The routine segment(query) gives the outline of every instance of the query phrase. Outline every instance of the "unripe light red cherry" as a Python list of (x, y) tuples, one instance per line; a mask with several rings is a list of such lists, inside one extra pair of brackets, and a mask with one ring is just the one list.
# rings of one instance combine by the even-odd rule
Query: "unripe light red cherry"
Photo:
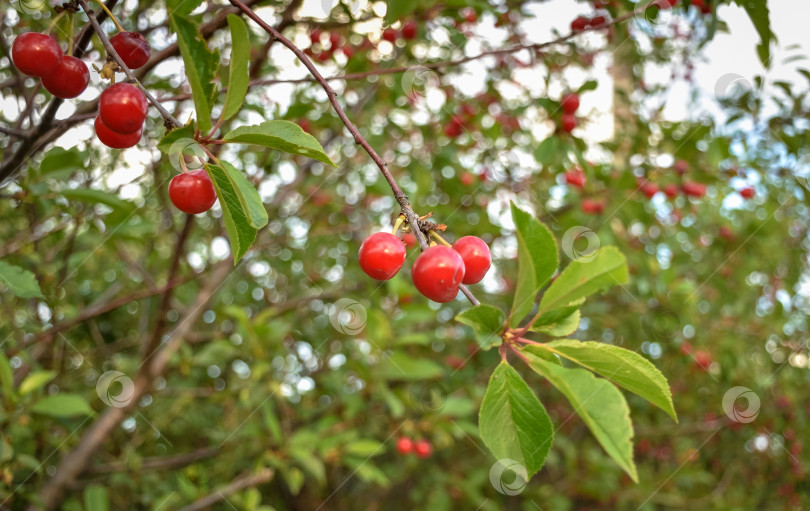
[(665, 194), (669, 199), (673, 199), (677, 197), (679, 193), (678, 185), (671, 183), (664, 186), (663, 190)]
[(561, 106), (562, 110), (566, 113), (571, 114), (575, 113), (579, 107), (580, 104), (579, 95), (572, 93), (564, 95), (561, 101)]
[(701, 198), (705, 195), (706, 191), (706, 185), (701, 183), (692, 182), (692, 181), (683, 182), (682, 189), (685, 195), (690, 197)]
[(404, 24), (401, 30), (401, 34), (404, 39), (408, 40), (412, 40), (416, 38), (418, 29), (417, 24), (414, 20), (410, 20)]
[(656, 193), (658, 193), (659, 189), (657, 185), (653, 183), (648, 181), (644, 181), (639, 187), (640, 191), (649, 199), (653, 198)]
[(419, 458), (428, 458), (431, 454), (433, 449), (431, 443), (426, 440), (420, 440), (415, 443), (414, 447), (414, 451)]
[(592, 215), (597, 215), (603, 213), (605, 206), (605, 202), (601, 200), (586, 198), (582, 200), (581, 208), (584, 213)]
[(680, 174), (684, 174), (688, 171), (689, 167), (689, 163), (684, 160), (678, 160), (674, 162), (673, 166), (673, 170)]
[(141, 129), (147, 115), (148, 105), (145, 95), (134, 85), (127, 83), (117, 83), (102, 91), (99, 102), (99, 115), (106, 126), (112, 130), (122, 134), (132, 133)]
[(563, 131), (570, 134), (577, 125), (577, 120), (575, 115), (566, 113), (563, 113), (561, 117), (561, 127)]
[(368, 237), (361, 245), (358, 256), (359, 263), (364, 272), (374, 279), (383, 281), (392, 278), (400, 269), (404, 263), (406, 256), (405, 244), (393, 234), (385, 232), (378, 232)]
[(104, 144), (109, 147), (115, 149), (123, 149), (135, 146), (142, 136), (142, 130), (129, 134), (121, 134), (109, 129), (103, 122), (100, 117), (96, 117), (94, 124), (97, 138)]
[(586, 180), (586, 176), (582, 170), (577, 168), (566, 172), (565, 175), (565, 179), (566, 183), (579, 188), (583, 188), (585, 184)]
[(41, 78), (54, 72), (62, 61), (63, 54), (58, 42), (53, 38), (45, 34), (33, 32), (26, 32), (16, 37), (11, 50), (12, 61), (19, 71), (29, 76)]
[(90, 77), (88, 68), (85, 63), (81, 60), (72, 56), (64, 56), (54, 72), (42, 78), (42, 84), (46, 90), (56, 97), (64, 99), (74, 98), (80, 95), (88, 86)]
[(453, 245), (453, 249), (458, 252), (464, 262), (465, 272), (462, 284), (476, 284), (482, 280), (491, 266), (491, 254), (488, 245), (480, 238), (473, 236), (464, 236), (456, 241)]
[(186, 213), (192, 214), (196, 214), (204, 212), (210, 209), (216, 201), (216, 193), (212, 184), (205, 170), (199, 169), (180, 174), (174, 177), (169, 184), (169, 196), (172, 202), (177, 208)]
[(110, 38), (111, 44), (123, 61), (125, 65), (131, 69), (136, 69), (145, 65), (149, 58), (151, 49), (147, 41), (143, 35), (137, 32), (121, 32)]
[(409, 438), (405, 437), (401, 437), (397, 440), (396, 447), (397, 451), (402, 455), (406, 455), (413, 451), (414, 446), (414, 442)]
[(418, 291), (426, 297), (436, 302), (445, 303), (452, 301), (458, 295), (458, 289), (464, 278), (465, 270), (464, 262), (459, 254), (451, 248), (437, 245), (429, 248), (420, 254), (414, 263), (412, 270), (413, 281)]

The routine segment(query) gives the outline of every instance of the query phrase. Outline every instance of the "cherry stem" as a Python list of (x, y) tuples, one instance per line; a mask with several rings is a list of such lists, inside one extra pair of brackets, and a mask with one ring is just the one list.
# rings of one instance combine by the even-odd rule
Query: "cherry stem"
[(394, 225), (392, 232), (393, 235), (396, 235), (403, 223), (405, 223), (406, 219), (405, 219), (404, 215), (400, 214), (397, 219)]
[(55, 17), (49, 25), (45, 33), (47, 36), (51, 33), (58, 22), (68, 11), (64, 10), (55, 16)]
[(69, 35), (68, 56), (73, 56), (74, 52), (74, 32), (75, 28), (74, 17), (74, 13), (70, 12), (68, 15), (69, 25)]
[(183, 173), (187, 173), (188, 172), (187, 163), (186, 165), (184, 154), (183, 156), (182, 151), (179, 155), (179, 158), (181, 169)]
[(446, 246), (452, 248), (452, 245), (448, 242), (440, 235), (435, 230), (431, 230), (430, 229), (429, 234), (433, 236), (437, 241)]
[(515, 339), (515, 341), (520, 343), (534, 345), (542, 346), (544, 344), (532, 340), (521, 337), (519, 337)]
[(101, 27), (94, 13), (90, 8), (86, 0), (77, 0), (87, 15), (89, 20), (107, 52), (117, 63), (129, 80), (139, 87), (146, 97), (157, 109), (166, 122), (172, 128), (184, 125), (164, 108), (149, 92), (139, 81), (123, 61), (120, 56), (114, 48), (106, 34)]
[(508, 347), (511, 351), (524, 361), (526, 364), (530, 364), (528, 357), (527, 357), (518, 349), (513, 345), (509, 344)]
[(117, 28), (118, 32), (125, 32), (125, 31), (117, 19), (106, 5), (100, 0), (97, 0), (100, 6), (107, 14), (113, 22)]
[(217, 131), (220, 128), (224, 121), (224, 116), (221, 115), (216, 123), (206, 138), (206, 139), (210, 139)]

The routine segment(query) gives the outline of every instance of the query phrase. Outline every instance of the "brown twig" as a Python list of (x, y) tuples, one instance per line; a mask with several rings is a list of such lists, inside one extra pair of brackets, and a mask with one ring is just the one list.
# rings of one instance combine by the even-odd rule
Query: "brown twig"
[(247, 473), (233, 480), (230, 484), (215, 490), (210, 494), (198, 500), (191, 504), (180, 509), (180, 511), (200, 511), (208, 508), (214, 504), (223, 500), (226, 500), (228, 496), (244, 489), (268, 482), (274, 477), (274, 469), (265, 468), (256, 473)]

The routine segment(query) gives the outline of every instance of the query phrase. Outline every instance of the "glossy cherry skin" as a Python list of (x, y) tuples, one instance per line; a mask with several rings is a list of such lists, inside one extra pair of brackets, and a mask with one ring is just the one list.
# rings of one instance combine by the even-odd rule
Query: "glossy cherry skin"
[(405, 437), (401, 437), (397, 440), (396, 447), (397, 451), (402, 455), (406, 455), (413, 451), (414, 447), (414, 442), (409, 438)]
[(414, 451), (419, 458), (428, 458), (431, 454), (433, 449), (431, 443), (426, 440), (420, 440), (415, 443), (414, 447)]
[(142, 136), (142, 130), (129, 134), (120, 134), (109, 129), (103, 122), (100, 117), (96, 117), (94, 124), (97, 138), (104, 144), (109, 147), (115, 149), (123, 149), (135, 146)]
[(54, 72), (42, 78), (42, 83), (45, 89), (56, 97), (64, 99), (74, 98), (80, 95), (88, 86), (90, 77), (88, 68), (82, 60), (71, 56), (64, 56), (60, 64)]
[(458, 289), (464, 278), (465, 272), (464, 262), (459, 253), (449, 247), (437, 245), (429, 248), (418, 256), (412, 267), (412, 278), (417, 290), (426, 297), (438, 303), (446, 303), (451, 301), (458, 295)]
[(754, 197), (755, 193), (754, 188), (750, 187), (742, 188), (739, 192), (742, 197), (746, 199), (750, 199)]
[(180, 174), (174, 177), (169, 184), (169, 196), (172, 202), (177, 208), (186, 213), (192, 214), (196, 214), (204, 212), (210, 209), (216, 201), (216, 193), (212, 184), (206, 172), (202, 169), (198, 169)]
[(456, 241), (453, 245), (453, 249), (458, 252), (464, 262), (465, 272), (462, 284), (476, 284), (482, 280), (491, 266), (491, 254), (488, 245), (480, 238), (473, 236), (464, 236)]
[(410, 20), (404, 24), (401, 30), (401, 34), (404, 40), (412, 40), (416, 38), (418, 30), (417, 22), (413, 20)]
[(683, 183), (682, 188), (685, 195), (691, 197), (700, 198), (704, 196), (706, 192), (706, 186), (705, 184), (688, 181)]
[(145, 65), (149, 58), (151, 49), (149, 44), (143, 35), (137, 32), (121, 32), (110, 38), (110, 43), (129, 69), (136, 69)]
[(583, 30), (589, 26), (590, 21), (587, 17), (580, 16), (576, 18), (571, 22), (571, 30), (574, 32), (578, 32)]
[(575, 113), (579, 107), (580, 103), (579, 96), (572, 93), (564, 95), (561, 101), (561, 106), (562, 110), (566, 113), (571, 114)]
[(391, 28), (388, 28), (383, 31), (382, 35), (382, 39), (383, 39), (389, 42), (393, 43), (395, 42), (397, 37), (397, 31)]
[(11, 50), (12, 61), (19, 71), (29, 76), (41, 78), (54, 72), (62, 61), (63, 53), (57, 41), (53, 38), (45, 34), (33, 32), (27, 32), (16, 37)]
[(385, 232), (378, 232), (370, 236), (364, 241), (359, 250), (358, 259), (361, 267), (366, 274), (375, 279), (383, 281), (391, 278), (396, 275), (404, 263), (406, 256), (405, 244), (393, 234)]
[(561, 127), (563, 131), (570, 134), (577, 125), (577, 119), (573, 114), (563, 113), (561, 117)]
[(586, 177), (583, 171), (579, 169), (575, 169), (569, 171), (565, 173), (565, 179), (566, 183), (579, 188), (583, 188), (586, 182)]
[(141, 129), (147, 115), (148, 105), (145, 95), (134, 85), (127, 83), (117, 83), (102, 91), (99, 102), (99, 114), (104, 124), (114, 131), (123, 134), (133, 133)]

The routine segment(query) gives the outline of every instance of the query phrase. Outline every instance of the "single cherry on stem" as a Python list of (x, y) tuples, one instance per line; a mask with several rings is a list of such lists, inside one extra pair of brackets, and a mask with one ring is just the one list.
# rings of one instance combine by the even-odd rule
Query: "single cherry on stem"
[(418, 256), (412, 267), (412, 279), (417, 290), (426, 297), (438, 303), (446, 303), (452, 301), (457, 295), (465, 274), (465, 267), (464, 262), (459, 253), (449, 247), (438, 245), (429, 248)]
[(42, 78), (42, 86), (55, 97), (63, 99), (70, 99), (79, 96), (88, 87), (90, 76), (89, 71), (85, 63), (81, 60), (72, 56), (64, 56), (54, 72)]
[(433, 449), (432, 445), (429, 441), (425, 440), (420, 440), (415, 443), (414, 447), (414, 451), (419, 458), (428, 458), (431, 454)]
[(401, 30), (401, 34), (404, 40), (412, 40), (416, 38), (418, 30), (417, 22), (413, 20), (408, 20), (403, 26)]
[(572, 32), (579, 32), (584, 30), (590, 25), (590, 21), (587, 17), (580, 16), (576, 18), (571, 22), (571, 28)]
[(364, 272), (374, 279), (383, 281), (391, 278), (396, 275), (404, 263), (406, 256), (405, 244), (395, 235), (385, 232), (378, 232), (368, 237), (361, 245), (358, 256), (359, 263)]
[(142, 129), (130, 134), (121, 134), (112, 130), (104, 124), (100, 117), (96, 117), (94, 124), (97, 138), (104, 144), (109, 147), (115, 149), (123, 149), (135, 146), (142, 136)]
[(393, 43), (396, 41), (397, 35), (397, 31), (392, 28), (388, 28), (383, 31), (382, 35), (382, 39), (383, 39), (389, 42)]
[(209, 177), (204, 169), (196, 170), (185, 172), (174, 177), (169, 184), (169, 196), (172, 202), (177, 208), (186, 213), (192, 214), (196, 214), (204, 212), (210, 209), (216, 201), (217, 196)]
[(414, 446), (414, 442), (410, 438), (406, 437), (401, 437), (397, 440), (396, 447), (397, 451), (402, 455), (406, 455), (413, 451)]
[(127, 83), (117, 83), (102, 91), (99, 102), (99, 115), (106, 126), (119, 133), (126, 134), (135, 132), (142, 128), (148, 109), (148, 102), (143, 92), (134, 85)]
[(751, 199), (755, 196), (755, 191), (753, 187), (748, 187), (741, 189), (739, 192), (742, 197), (746, 199)]
[(143, 35), (137, 32), (121, 32), (110, 38), (110, 42), (127, 67), (131, 69), (137, 69), (146, 64), (150, 56), (151, 49), (149, 44)]
[(583, 188), (586, 182), (586, 177), (584, 173), (581, 169), (578, 168), (565, 172), (565, 179), (566, 183), (572, 186), (579, 188)]
[(19, 71), (29, 76), (41, 78), (55, 72), (63, 58), (63, 52), (57, 41), (53, 38), (45, 34), (33, 32), (28, 32), (18, 35), (12, 45), (11, 53), (12, 61)]
[(579, 96), (574, 93), (569, 93), (562, 97), (561, 103), (561, 107), (564, 112), (570, 114), (574, 114), (579, 107), (580, 103)]
[(475, 236), (464, 236), (456, 241), (452, 247), (461, 257), (464, 263), (465, 271), (464, 277), (461, 282), (464, 284), (475, 284), (481, 281), (491, 267), (491, 254), (488, 245), (481, 239)]
[(683, 182), (682, 189), (684, 194), (689, 197), (701, 198), (705, 195), (706, 191), (706, 186), (705, 184), (689, 181)]
[(575, 115), (566, 113), (563, 113), (561, 117), (561, 127), (563, 131), (570, 134), (577, 125), (577, 119)]

